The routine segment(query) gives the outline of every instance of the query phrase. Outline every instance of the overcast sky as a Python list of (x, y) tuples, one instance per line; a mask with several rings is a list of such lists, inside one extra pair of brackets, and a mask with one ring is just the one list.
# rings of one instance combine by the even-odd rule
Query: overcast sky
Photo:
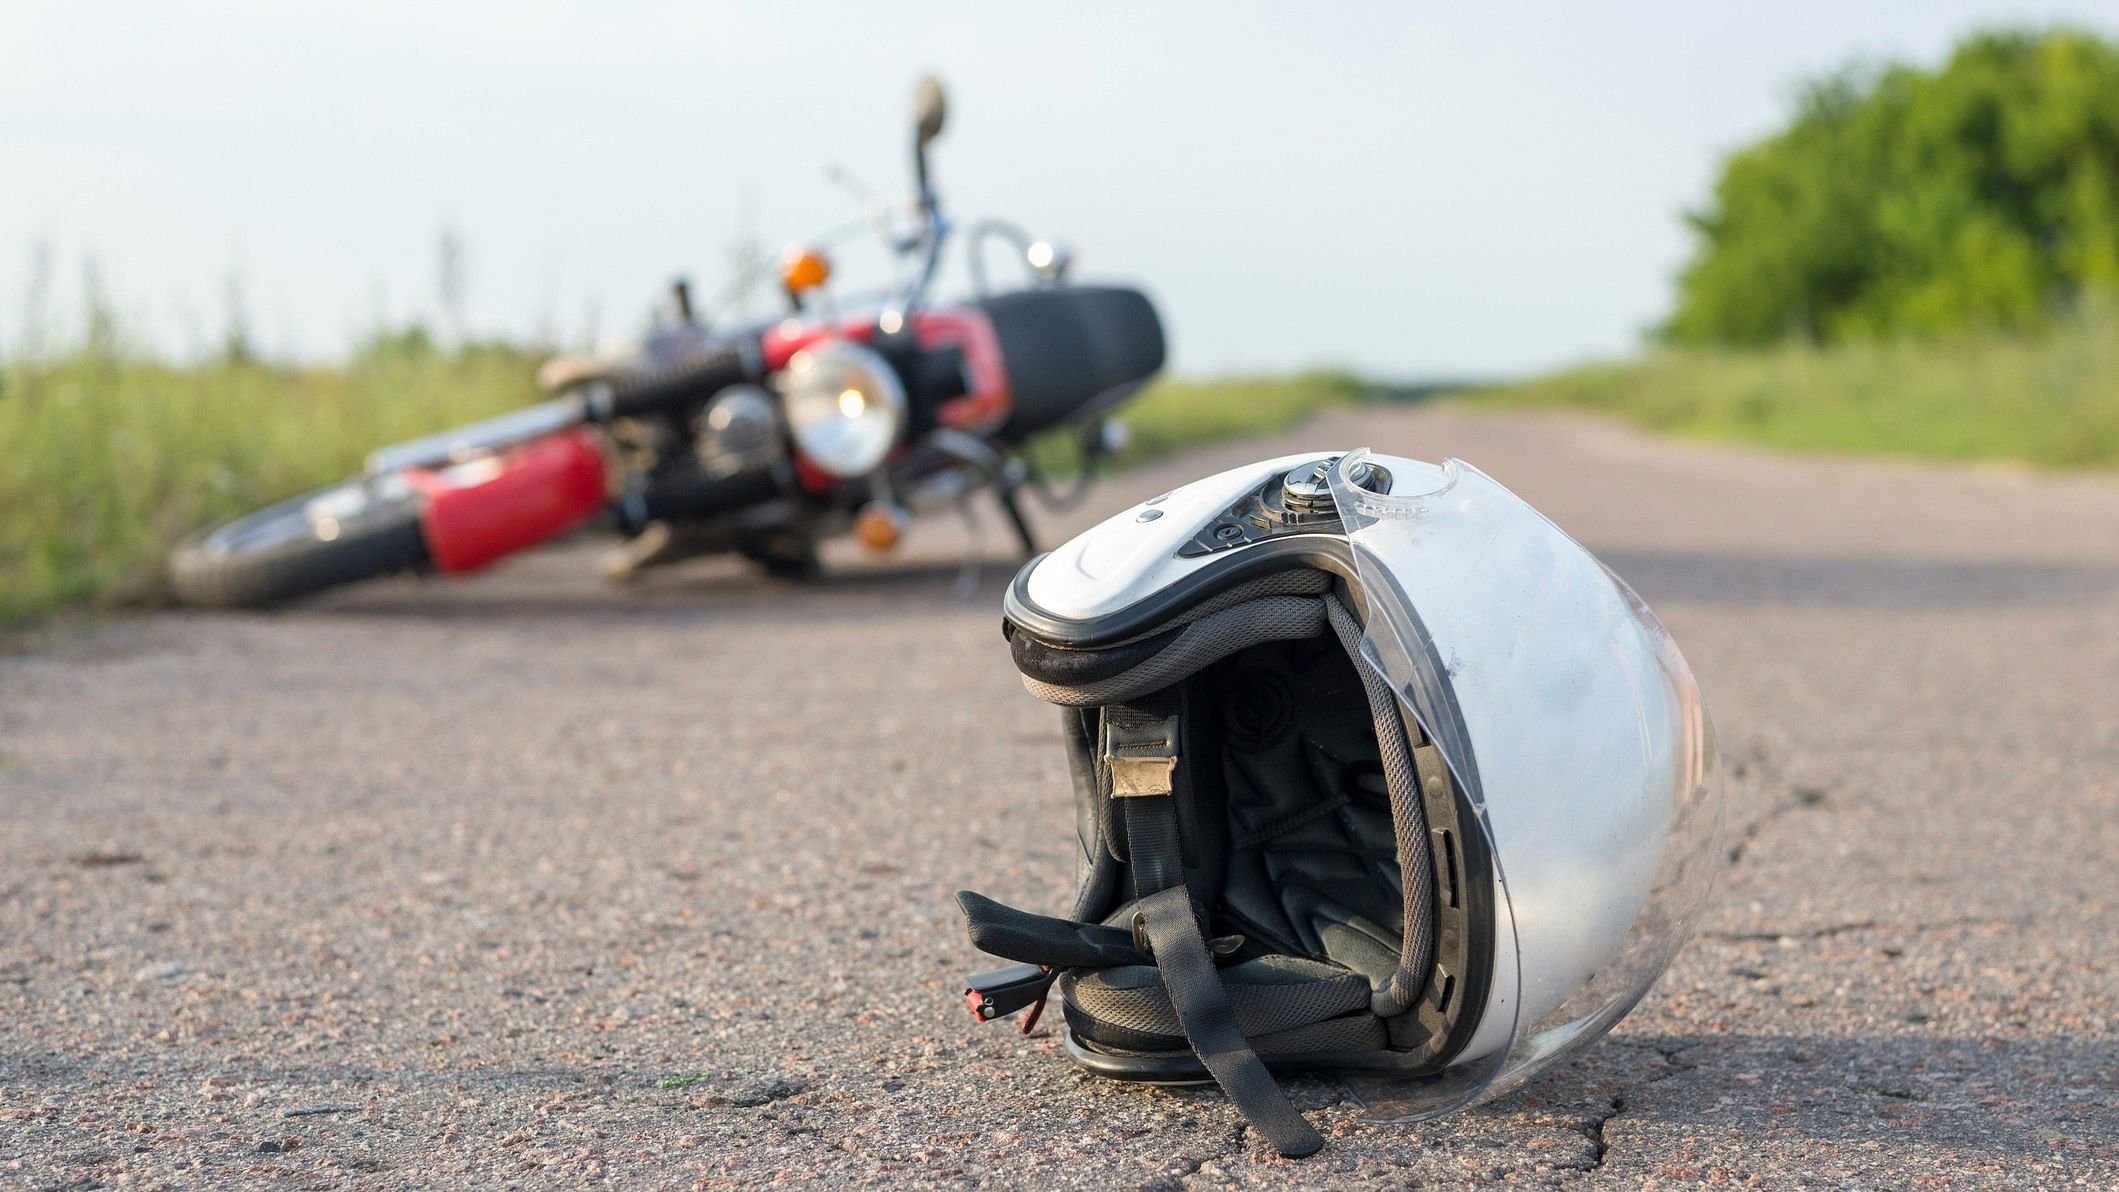
[(84, 261), (94, 258), (132, 328), (168, 351), (196, 350), (219, 339), (229, 277), (240, 278), (254, 334), (271, 352), (327, 357), (380, 319), (432, 316), (437, 304), (437, 235), (453, 225), (467, 242), (468, 319), (480, 331), (565, 336), (635, 330), (668, 277), (686, 271), (710, 289), (747, 231), (775, 249), (858, 213), (821, 170), (836, 161), (880, 192), (905, 189), (908, 93), (922, 70), (944, 76), (953, 100), (937, 178), (959, 216), (1002, 213), (1074, 246), (1083, 276), (1136, 280), (1152, 291), (1171, 328), (1176, 367), (1191, 374), (1339, 363), (1394, 377), (1511, 374), (1627, 351), (1670, 304), (1672, 276), (1690, 248), (1679, 214), (1702, 201), (1723, 153), (1773, 128), (1802, 77), (1864, 55), (1938, 61), (1967, 29), (1999, 23), (2114, 25), (2111, 3), (1953, 0), (1736, 4), (929, 4), (469, 3), (102, 2), (8, 0), (0, 6), (0, 352), (20, 338), (35, 245), (49, 246), (66, 311), (76, 310)]

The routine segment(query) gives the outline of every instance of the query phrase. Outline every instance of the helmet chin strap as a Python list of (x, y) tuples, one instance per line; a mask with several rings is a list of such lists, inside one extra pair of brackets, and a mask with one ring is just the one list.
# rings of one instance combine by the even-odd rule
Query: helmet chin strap
[(1158, 970), (1186, 1037), (1195, 1054), (1257, 1131), (1283, 1156), (1296, 1159), (1321, 1149), (1323, 1139), (1293, 1106), (1239, 1028), (1184, 877), (1183, 844), (1176, 807), (1178, 719), (1173, 700), (1147, 707), (1137, 704), (1104, 707), (1101, 755), (1110, 775), (1110, 794), (1124, 826), (1127, 858), (1135, 896), (1134, 936)]

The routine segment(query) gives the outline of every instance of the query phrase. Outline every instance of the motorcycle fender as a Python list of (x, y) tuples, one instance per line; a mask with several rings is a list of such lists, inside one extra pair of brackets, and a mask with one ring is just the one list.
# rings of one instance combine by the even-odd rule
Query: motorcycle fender
[(580, 427), (532, 442), (499, 455), (441, 470), (408, 471), (408, 480), (427, 497), (422, 514), (422, 531), (432, 562), (443, 572), (468, 571), (566, 532), (604, 507), (607, 497), (605, 462), (593, 431)]
[(939, 404), (937, 419), (942, 425), (973, 434), (990, 435), (1006, 423), (1014, 404), (1006, 364), (997, 335), (987, 314), (975, 308), (952, 308), (915, 313), (915, 330), (921, 347), (930, 349), (954, 345), (962, 351), (968, 388), (964, 395)]

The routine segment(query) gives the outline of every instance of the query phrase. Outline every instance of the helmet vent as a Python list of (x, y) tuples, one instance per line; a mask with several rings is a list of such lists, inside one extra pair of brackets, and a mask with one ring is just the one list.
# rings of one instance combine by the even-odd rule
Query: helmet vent
[(1329, 488), (1330, 472), (1340, 457), (1335, 455), (1294, 469), (1286, 474), (1282, 483), (1282, 502), (1287, 515), (1294, 520), (1335, 516), (1336, 507)]
[(1441, 870), (1446, 888), (1446, 905), (1453, 910), (1459, 907), (1459, 879), (1456, 843), (1453, 833), (1447, 829), (1442, 829), (1439, 833), (1444, 863)]

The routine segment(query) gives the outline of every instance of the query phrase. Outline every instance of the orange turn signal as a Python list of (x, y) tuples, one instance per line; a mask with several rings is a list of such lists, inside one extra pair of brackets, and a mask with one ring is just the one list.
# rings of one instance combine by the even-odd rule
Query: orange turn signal
[(831, 267), (828, 259), (818, 250), (797, 247), (789, 251), (782, 263), (782, 282), (789, 293), (802, 293), (822, 286), (830, 279)]
[(864, 547), (880, 553), (893, 549), (900, 541), (908, 519), (903, 509), (889, 502), (872, 501), (862, 507), (856, 516), (853, 528), (854, 536)]

